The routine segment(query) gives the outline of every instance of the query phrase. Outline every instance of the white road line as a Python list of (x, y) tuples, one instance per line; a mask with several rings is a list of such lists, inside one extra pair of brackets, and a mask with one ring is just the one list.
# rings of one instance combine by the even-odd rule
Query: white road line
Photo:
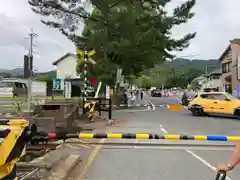
[[(217, 172), (216, 168), (213, 166), (207, 161), (201, 157), (199, 156), (195, 153), (190, 150), (185, 150), (187, 153), (191, 155), (202, 163), (213, 171), (216, 172)], [(164, 129), (164, 128), (160, 123), (160, 130), (165, 133), (168, 133), (166, 129)], [(230, 179), (227, 175), (226, 180), (231, 180), (231, 177)]]
[(160, 123), (160, 130), (165, 133), (168, 133), (163, 127)]
[[(117, 146), (113, 145), (115, 146), (109, 146), (107, 145), (102, 148), (109, 149), (131, 149), (131, 148), (135, 149), (139, 149), (156, 150), (163, 150), (180, 151), (186, 151), (187, 148), (189, 149), (189, 147), (157, 147), (144, 146), (140, 146), (136, 145), (132, 147), (130, 146)], [(191, 150), (197, 150), (208, 151), (225, 151), (223, 152), (229, 151), (233, 151), (233, 149), (229, 149), (225, 148), (226, 149), (216, 148), (202, 148), (194, 147), (190, 147)], [(138, 141), (133, 142), (137, 144), (140, 142)], [(191, 151), (189, 150), (187, 150), (189, 151)]]
[[(176, 96), (176, 100), (180, 102), (181, 103), (182, 103), (180, 99), (177, 97)], [(186, 109), (188, 108), (186, 106), (182, 106)]]

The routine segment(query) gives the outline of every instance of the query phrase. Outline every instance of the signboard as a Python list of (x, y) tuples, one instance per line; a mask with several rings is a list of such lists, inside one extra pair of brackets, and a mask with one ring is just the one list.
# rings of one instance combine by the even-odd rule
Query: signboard
[(122, 72), (122, 68), (117, 68), (117, 74), (116, 79), (116, 83), (120, 83), (121, 81)]
[(110, 99), (110, 86), (106, 86), (106, 99)]
[(72, 88), (71, 87), (71, 82), (69, 81), (65, 81), (64, 85), (65, 83), (64, 94), (64, 95), (66, 99), (71, 99)]
[(30, 57), (27, 55), (25, 55), (24, 58), (24, 78), (29, 78), (31, 75), (31, 73), (33, 69), (33, 57), (32, 56)]
[(64, 90), (64, 79), (62, 78), (54, 78), (52, 79), (53, 83), (52, 89), (55, 90)]

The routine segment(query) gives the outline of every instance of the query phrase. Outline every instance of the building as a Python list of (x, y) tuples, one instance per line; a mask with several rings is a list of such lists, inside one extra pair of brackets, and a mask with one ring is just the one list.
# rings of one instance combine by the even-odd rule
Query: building
[[(77, 56), (74, 54), (70, 53), (66, 53), (66, 54), (54, 62), (53, 63), (54, 66), (56, 66), (56, 76), (57, 78), (61, 78), (66, 79), (64, 78), (73, 79), (78, 79), (80, 78), (80, 74), (78, 74), (76, 69), (77, 67)], [(90, 64), (96, 64), (96, 62), (90, 58), (89, 61)]]
[(230, 41), (230, 43), (226, 49), (222, 54), (219, 59), (219, 60), (221, 63), (221, 70), (222, 76), (221, 74), (222, 91), (224, 91), (234, 94), (232, 95), (237, 95), (237, 90), (239, 85), (240, 79), (240, 58), (238, 58), (240, 55), (240, 39), (234, 39)]
[(207, 79), (204, 75), (200, 75), (202, 76), (197, 77), (192, 80), (192, 84), (193, 82), (197, 82), (198, 86), (198, 87), (202, 89), (202, 87), (207, 83)]
[(212, 89), (216, 91), (222, 91), (221, 75), (221, 71), (220, 69), (216, 69), (210, 73), (205, 77), (207, 77), (206, 81), (202, 87), (203, 91), (205, 89)]
[(79, 73), (78, 75), (76, 70), (77, 62), (77, 56), (73, 54), (69, 53), (66, 53), (66, 54), (54, 62), (53, 63), (54, 66), (56, 66), (56, 76), (57, 78), (61, 78), (65, 79), (66, 78), (77, 79), (81, 78), (80, 77)]
[[(56, 66), (56, 78), (66, 79), (69, 81), (71, 81), (72, 89), (72, 96), (79, 96), (79, 93), (84, 85), (83, 79), (80, 79), (81, 76), (82, 75), (77, 73), (77, 55), (70, 53), (66, 53), (66, 54), (54, 62), (53, 63), (54, 66)], [(89, 59), (89, 64), (96, 64), (96, 62), (90, 58)], [(90, 66), (89, 68), (91, 68)]]

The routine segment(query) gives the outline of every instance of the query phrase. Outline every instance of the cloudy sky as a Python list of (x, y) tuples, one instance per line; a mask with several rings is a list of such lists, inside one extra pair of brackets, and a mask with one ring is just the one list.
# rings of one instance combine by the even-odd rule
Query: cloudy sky
[[(0, 69), (6, 68), (10, 69), (18, 67), (22, 67), (23, 61), (23, 56), (28, 50), (28, 40), (27, 38), (31, 27), (38, 35), (34, 43), (36, 46), (34, 49), (35, 53), (34, 67), (41, 71), (53, 70), (52, 62), (59, 58), (67, 52), (75, 52), (74, 45), (55, 29), (52, 29), (39, 22), (42, 17), (32, 12), (26, 0), (1, 0), (0, 9), (0, 60), (1, 64)], [(207, 59), (214, 58), (218, 58), (227, 46), (230, 39), (236, 38), (240, 38), (239, 28), (240, 30), (240, 21), (238, 17), (239, 14), (240, 0), (197, 0), (197, 5), (193, 8), (196, 15), (191, 21), (185, 25), (174, 29), (173, 33), (176, 38), (188, 32), (197, 32), (197, 37), (191, 41), (191, 45), (182, 52), (176, 54), (179, 56), (188, 56), (192, 58)], [(171, 9), (185, 0), (173, 0), (173, 3), (169, 4), (167, 8)]]

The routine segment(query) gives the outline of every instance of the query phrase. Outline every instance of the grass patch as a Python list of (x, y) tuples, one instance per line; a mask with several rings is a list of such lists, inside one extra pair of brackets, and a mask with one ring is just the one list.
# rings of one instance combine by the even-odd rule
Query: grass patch
[[(65, 97), (63, 96), (54, 96), (52, 99), (52, 96), (34, 96), (33, 95), (32, 100), (53, 100), (51, 99), (56, 100), (65, 100)], [(27, 100), (27, 98), (21, 97), (0, 97), (0, 101), (14, 101), (23, 100)], [(82, 98), (80, 97), (74, 97), (69, 100), (77, 100)]]

